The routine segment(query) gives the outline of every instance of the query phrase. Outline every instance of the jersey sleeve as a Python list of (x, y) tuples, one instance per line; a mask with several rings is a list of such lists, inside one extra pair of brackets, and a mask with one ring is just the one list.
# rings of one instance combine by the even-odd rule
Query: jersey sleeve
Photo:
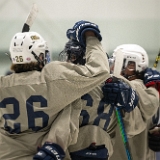
[(136, 89), (136, 91), (139, 97), (139, 101), (138, 106), (141, 112), (141, 114), (145, 121), (146, 120), (151, 119), (156, 112), (157, 112), (159, 105), (159, 96), (158, 92), (155, 88), (151, 87), (147, 88), (144, 86), (143, 82), (137, 82), (139, 83), (135, 83)]
[(76, 103), (74, 102), (78, 99), (83, 95), (87, 93), (110, 77), (109, 70), (108, 60), (106, 55), (102, 48), (101, 44), (97, 38), (93, 37), (88, 37), (86, 41), (87, 41), (86, 54), (86, 65), (76, 65), (71, 63), (55, 61), (50, 63), (46, 65), (42, 71), (48, 88), (48, 96), (50, 96), (49, 106), (53, 107), (53, 113), (59, 113), (50, 130), (48, 134), (44, 140), (60, 144), (65, 151), (68, 147), (68, 146), (75, 143), (77, 139), (79, 127), (79, 120), (80, 110), (74, 107), (82, 107), (82, 102), (80, 101)]
[(159, 97), (158, 93), (155, 88), (149, 87), (151, 88), (146, 88), (142, 81), (138, 79), (137, 80), (129, 81), (124, 78), (122, 78), (125, 82), (129, 84), (136, 92), (139, 98), (139, 101), (137, 106), (132, 112), (128, 113), (125, 112), (124, 115), (123, 120), (125, 125), (125, 129), (128, 136), (131, 137), (140, 133), (145, 129), (147, 125), (147, 121), (153, 117), (153, 116), (157, 111), (159, 104)]
[(135, 107), (134, 110), (133, 110), (129, 113), (125, 112), (124, 115), (123, 120), (125, 128), (126, 133), (128, 138), (130, 138), (141, 133), (142, 132), (146, 129), (147, 125), (146, 121), (144, 121), (143, 117), (142, 117), (140, 109), (137, 107)]
[[(47, 84), (48, 93), (50, 97), (51, 101), (51, 104), (54, 104), (54, 111), (58, 112), (66, 106), (71, 103), (78, 98), (90, 91), (108, 78), (110, 77), (110, 75), (108, 61), (107, 57), (105, 53), (102, 48), (101, 44), (97, 38), (93, 37), (88, 37), (87, 39), (86, 56), (86, 64), (84, 65), (76, 65), (71, 63), (55, 61), (50, 63), (46, 65), (42, 71), (45, 76), (45, 80)], [(53, 98), (56, 97), (56, 99)]]
[(123, 77), (121, 78), (127, 83), (134, 89), (135, 89), (136, 92), (139, 98), (138, 106), (137, 106), (140, 110), (142, 116), (145, 121), (146, 121), (154, 116), (157, 111), (159, 106), (159, 96), (158, 92), (155, 88), (151, 87), (147, 88), (146, 87), (143, 82), (142, 80), (138, 79), (131, 81), (129, 81)]
[(56, 118), (52, 124), (49, 132), (44, 139), (42, 144), (46, 141), (59, 144), (63, 149), (65, 151), (66, 151), (68, 146), (73, 144), (76, 143), (78, 135), (79, 129), (79, 118), (82, 107), (81, 109), (81, 100), (77, 99), (77, 100), (67, 106), (61, 111), (59, 113)]

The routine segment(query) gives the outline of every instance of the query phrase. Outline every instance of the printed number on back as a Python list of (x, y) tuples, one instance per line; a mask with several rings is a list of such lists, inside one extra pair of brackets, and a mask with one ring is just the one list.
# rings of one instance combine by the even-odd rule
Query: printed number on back
[[(35, 102), (39, 102), (40, 103), (40, 107), (47, 107), (47, 100), (43, 97), (39, 95), (35, 95), (33, 96), (29, 96), (31, 97), (26, 100), (26, 107), (28, 123), (28, 129), (30, 129), (34, 131), (37, 131), (47, 126), (48, 124), (49, 116), (45, 113), (42, 111), (34, 111), (33, 107), (33, 103)], [(10, 133), (12, 134), (15, 133), (21, 133), (21, 124), (19, 123), (14, 123), (14, 125), (12, 126), (10, 126), (9, 121), (13, 121), (17, 119), (20, 115), (20, 107), (19, 103), (17, 99), (13, 97), (3, 99), (0, 103), (0, 108), (7, 108), (7, 105), (12, 105), (13, 111), (13, 113), (7, 114), (3, 114), (2, 116), (5, 120), (4, 128)], [(36, 118), (41, 118), (42, 120), (42, 126), (36, 126), (35, 121)]]
[[(105, 130), (107, 130), (107, 128), (110, 122), (111, 118), (110, 118), (114, 110), (114, 107), (110, 107), (109, 111), (107, 112), (109, 113), (104, 113), (105, 108), (105, 104), (107, 104), (103, 101), (102, 100), (100, 101), (98, 106), (93, 106), (93, 101), (92, 97), (88, 94), (86, 94), (80, 98), (87, 101), (86, 106), (91, 107), (96, 107), (97, 109), (97, 118), (96, 116), (93, 122), (93, 125), (99, 126), (100, 125), (100, 121), (102, 120), (105, 121), (103, 128)], [(84, 118), (83, 119), (81, 125), (80, 125), (81, 127), (87, 125), (87, 124), (91, 124), (90, 121), (90, 116), (87, 110), (82, 110), (80, 115)]]

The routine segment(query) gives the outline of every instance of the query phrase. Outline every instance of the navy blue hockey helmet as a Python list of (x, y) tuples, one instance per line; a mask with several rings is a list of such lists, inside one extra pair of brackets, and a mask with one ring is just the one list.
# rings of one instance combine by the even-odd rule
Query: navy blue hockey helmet
[(65, 47), (63, 51), (61, 52), (60, 52), (59, 56), (59, 60), (61, 61), (65, 61), (70, 62), (75, 64), (79, 64), (84, 65), (85, 63), (85, 57), (84, 59), (85, 53), (85, 48), (82, 46), (81, 46), (79, 42), (73, 40), (69, 40), (65, 45)]

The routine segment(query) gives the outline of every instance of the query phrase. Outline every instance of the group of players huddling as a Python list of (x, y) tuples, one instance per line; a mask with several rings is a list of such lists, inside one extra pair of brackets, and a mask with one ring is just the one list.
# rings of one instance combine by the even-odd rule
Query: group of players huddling
[[(155, 160), (155, 151), (160, 151), (160, 138), (159, 128), (157, 122), (158, 118), (154, 117), (158, 111), (159, 107), (160, 77), (160, 73), (156, 70), (149, 68), (149, 62), (147, 53), (142, 47), (136, 44), (123, 44), (115, 48), (111, 57), (106, 54), (101, 44), (102, 38), (98, 24), (82, 20), (75, 23), (73, 27), (65, 32), (69, 41), (65, 44), (63, 51), (59, 55), (59, 60), (50, 62), (50, 53), (47, 43), (39, 33), (31, 31), (30, 32), (16, 33), (13, 37), (10, 44), (10, 54), (12, 74), (0, 77), (0, 156), (0, 160), (96, 160), (127, 160), (126, 149), (134, 160)], [(117, 109), (122, 113), (123, 129), (127, 136), (129, 145), (125, 149), (116, 114)], [(114, 76), (114, 68), (116, 61), (116, 56), (123, 52), (123, 64), (121, 72), (118, 78)]]

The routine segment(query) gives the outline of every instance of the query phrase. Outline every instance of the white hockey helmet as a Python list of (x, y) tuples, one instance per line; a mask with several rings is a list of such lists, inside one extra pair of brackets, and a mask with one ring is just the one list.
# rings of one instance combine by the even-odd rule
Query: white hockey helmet
[(117, 46), (115, 50), (114, 49), (113, 57), (111, 59), (113, 58), (114, 60), (116, 57), (116, 53), (117, 53), (119, 52), (115, 52), (120, 49), (121, 49), (121, 50), (124, 54), (124, 61), (123, 68), (126, 68), (128, 64), (128, 62), (133, 61), (131, 62), (135, 62), (136, 70), (134, 71), (139, 72), (141, 72), (145, 70), (149, 65), (149, 61), (147, 52), (140, 46), (136, 44), (122, 44), (124, 45)]
[[(46, 42), (42, 37), (41, 35), (35, 32), (24, 32), (22, 33), (16, 33), (13, 37), (10, 44), (10, 57), (13, 64), (21, 64), (33, 62), (43, 62), (43, 63), (44, 65), (50, 62), (50, 54), (48, 50), (48, 47)], [(44, 57), (44, 60), (42, 61), (39, 57), (42, 53)]]

